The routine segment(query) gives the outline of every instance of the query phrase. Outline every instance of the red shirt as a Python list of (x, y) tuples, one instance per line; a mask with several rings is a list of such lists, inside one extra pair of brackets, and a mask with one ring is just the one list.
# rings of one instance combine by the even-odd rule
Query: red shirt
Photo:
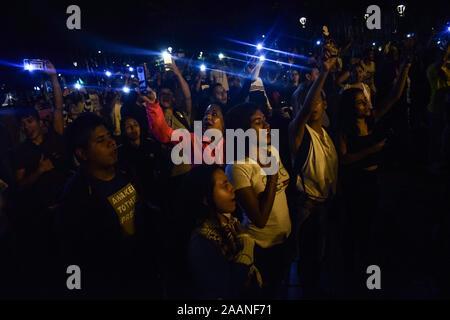
[[(213, 160), (217, 149), (219, 152), (217, 163), (225, 167), (225, 159), (224, 155), (225, 145), (225, 138), (220, 139), (215, 148), (211, 151), (203, 152), (213, 143), (208, 137), (204, 136), (195, 135), (195, 133), (190, 133), (185, 130), (179, 130), (175, 132), (174, 128), (169, 127), (165, 120), (163, 112), (158, 101), (156, 103), (152, 104), (146, 102), (145, 105), (150, 130), (159, 142), (175, 146), (182, 142), (184, 138), (190, 139), (191, 163), (192, 166), (197, 165), (194, 160), (197, 153), (197, 156), (199, 161), (201, 156), (201, 163), (208, 163), (204, 161), (207, 159)], [(181, 137), (177, 140), (172, 138), (174, 132)], [(187, 148), (187, 145), (182, 148)], [(215, 146), (211, 146), (212, 149)], [(200, 145), (202, 149), (200, 150)]]

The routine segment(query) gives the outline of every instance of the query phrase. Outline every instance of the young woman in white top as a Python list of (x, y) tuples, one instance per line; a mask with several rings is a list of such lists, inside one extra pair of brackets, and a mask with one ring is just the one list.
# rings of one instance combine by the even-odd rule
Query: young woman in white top
[(270, 126), (266, 120), (265, 116), (258, 106), (250, 103), (246, 103), (237, 106), (230, 110), (226, 117), (227, 129), (241, 129), (245, 130), (254, 129), (258, 138), (257, 146), (247, 144), (245, 155), (240, 155), (245, 162), (229, 164), (226, 168), (226, 174), (236, 189), (236, 200), (244, 212), (244, 225), (247, 226), (249, 235), (255, 240), (255, 263), (261, 272), (264, 284), (263, 289), (265, 298), (276, 298), (276, 293), (285, 271), (284, 257), (286, 240), (289, 236), (291, 231), (291, 224), (285, 190), (289, 182), (289, 174), (279, 160), (278, 151), (270, 145), (271, 154), (278, 160), (278, 170), (273, 174), (258, 156), (253, 157), (251, 150), (256, 151), (255, 155), (259, 155), (260, 142), (259, 135), (260, 130), (267, 130), (266, 142), (269, 146), (271, 142)]

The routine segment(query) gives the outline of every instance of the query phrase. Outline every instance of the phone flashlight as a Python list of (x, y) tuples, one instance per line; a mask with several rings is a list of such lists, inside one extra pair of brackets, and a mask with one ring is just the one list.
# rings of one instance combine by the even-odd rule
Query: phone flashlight
[[(169, 52), (165, 51), (162, 54), (165, 66), (166, 65), (172, 64), (172, 58)], [(171, 69), (167, 67), (166, 66), (165, 70), (168, 71)]]
[(44, 60), (36, 59), (24, 59), (23, 61), (24, 69), (31, 72), (31, 71), (38, 70), (45, 70), (46, 68), (46, 63)]

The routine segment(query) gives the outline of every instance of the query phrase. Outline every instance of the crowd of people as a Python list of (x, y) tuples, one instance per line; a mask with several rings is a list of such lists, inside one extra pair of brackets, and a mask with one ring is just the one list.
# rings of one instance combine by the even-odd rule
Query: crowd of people
[[(6, 298), (102, 298), (189, 299), (286, 299), (293, 272), (300, 278), (301, 299), (363, 297), (366, 291), (366, 268), (372, 264), (369, 250), (374, 219), (380, 211), (380, 171), (412, 166), (419, 148), (429, 156), (425, 160), (429, 174), (448, 175), (450, 160), (450, 93), (450, 49), (419, 45), (414, 39), (385, 45), (381, 50), (371, 44), (360, 54), (350, 52), (351, 44), (340, 47), (328, 38), (318, 52), (307, 56), (290, 53), (269, 61), (253, 58), (244, 63), (219, 58), (206, 68), (199, 69), (180, 57), (152, 76), (145, 65), (148, 82), (142, 85), (132, 71), (112, 75), (104, 86), (97, 84), (62, 87), (58, 70), (49, 60), (43, 72), (52, 86), (44, 95), (25, 96), (2, 108), (0, 120), (1, 161), (0, 166), (0, 248), (2, 255), (0, 266), (0, 294)], [(171, 154), (180, 141), (172, 138), (176, 129), (185, 129), (193, 135), (195, 120), (202, 121), (202, 130), (215, 129), (225, 134), (225, 129), (267, 131), (266, 141), (270, 146), (272, 129), (279, 129), (279, 150), (270, 150), (279, 163), (276, 174), (265, 174), (266, 164), (250, 155), (251, 145), (246, 147), (245, 162), (205, 164), (173, 163)], [(338, 245), (342, 250), (347, 288), (334, 288), (324, 280), (324, 264)], [(69, 290), (66, 285), (70, 265), (80, 266), (81, 290)], [(215, 141), (204, 135), (201, 139), (203, 150)], [(418, 132), (430, 139), (417, 139)]]

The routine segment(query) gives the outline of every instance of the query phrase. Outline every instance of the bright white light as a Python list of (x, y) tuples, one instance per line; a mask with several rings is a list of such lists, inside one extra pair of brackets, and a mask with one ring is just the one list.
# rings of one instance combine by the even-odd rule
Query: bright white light
[(401, 16), (402, 16), (406, 8), (406, 6), (401, 4), (402, 5), (398, 5), (397, 7), (397, 11), (400, 15)]
[(81, 85), (78, 83), (77, 83), (73, 86), (78, 90), (80, 90), (81, 89)]
[(201, 71), (205, 71), (206, 69), (206, 68), (205, 64), (201, 64), (203, 65), (200, 65), (200, 69)]
[(130, 88), (126, 86), (124, 86), (122, 90), (123, 90), (123, 92), (128, 94), (130, 92)]
[(411, 38), (412, 36), (412, 34), (407, 34), (406, 36), (407, 38)]
[(382, 47), (380, 45), (378, 48), (378, 51), (382, 52), (380, 51), (382, 51)]
[(263, 33), (262, 38), (265, 38), (265, 35)]
[(59, 77), (61, 77), (61, 74), (58, 74)]
[(447, 26), (447, 31), (450, 32), (450, 25), (448, 28)]
[(134, 71), (134, 68), (133, 67), (129, 67), (129, 71), (132, 72)]
[(306, 17), (301, 17), (299, 20), (302, 25), (304, 26), (306, 23)]
[(265, 60), (265, 56), (263, 55), (262, 55), (259, 57), (260, 61), (264, 61)]
[(38, 85), (36, 88), (37, 91), (40, 91), (40, 87)]
[(169, 53), (172, 53), (173, 49), (172, 47), (168, 47), (167, 50)]
[(73, 62), (73, 64), (76, 68), (77, 66), (77, 62)]
[(33, 71), (33, 69), (32, 65), (28, 64), (25, 64), (24, 67), (25, 70), (29, 71)]
[(103, 52), (99, 50), (98, 53), (99, 54), (101, 54)]
[(218, 56), (221, 61), (224, 57), (224, 54), (223, 53), (219, 53), (219, 55)]
[(130, 64), (126, 64), (126, 67), (130, 67)]
[(437, 41), (438, 46), (441, 42), (440, 39), (439, 41)]
[(105, 74), (107, 77), (111, 77), (112, 73), (110, 71), (106, 71)]
[(163, 59), (165, 60), (169, 60), (171, 57), (170, 53), (166, 51), (162, 52)]
[(134, 78), (135, 77), (133, 73), (131, 76), (131, 78)]
[(373, 41), (372, 46), (375, 46), (376, 44), (376, 42), (374, 42)]
[(263, 47), (261, 43), (258, 43), (257, 46), (257, 50), (261, 50)]
[(316, 43), (316, 45), (320, 45), (321, 44), (321, 40), (317, 40)]

